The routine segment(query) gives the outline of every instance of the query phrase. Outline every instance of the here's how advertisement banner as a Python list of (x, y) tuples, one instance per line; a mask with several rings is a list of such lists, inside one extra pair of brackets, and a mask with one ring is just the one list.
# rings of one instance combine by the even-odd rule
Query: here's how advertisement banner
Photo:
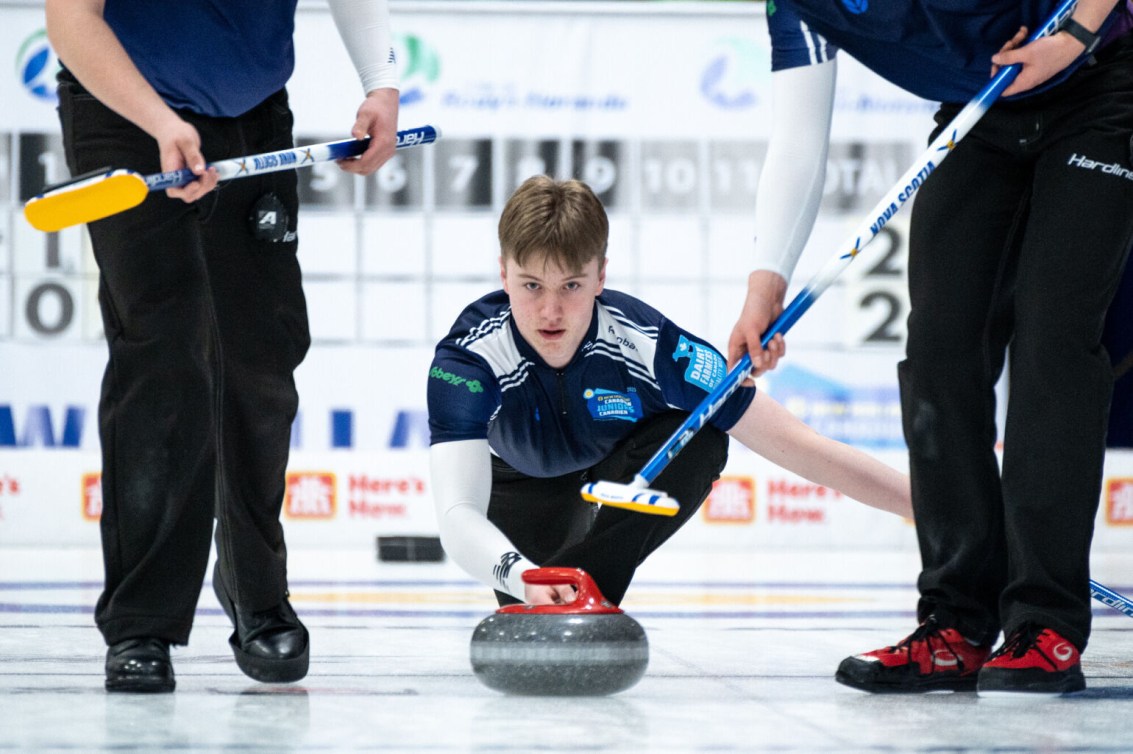
[[(283, 513), (288, 540), (293, 545), (372, 547), (377, 535), (434, 535), (437, 529), (430, 492), (427, 419), (423, 398), (432, 350), (315, 347), (297, 375), (303, 405), (294, 426)], [(96, 397), (105, 353), (98, 346), (50, 349), (24, 344), (5, 346), (5, 385), (13, 375), (32, 398), (0, 403), (0, 544), (98, 543), (97, 521), (101, 508)], [(877, 511), (788, 473), (733, 441), (728, 465), (705, 504), (669, 546), (687, 548), (916, 548), (911, 522)], [(779, 400), (824, 433), (840, 439), (888, 438), (899, 418), (895, 397), (874, 395), (872, 390), (840, 380), (827, 383), (828, 395), (811, 378), (799, 379), (803, 387), (784, 391)], [(1095, 551), (1126, 551), (1133, 536), (1133, 452), (1109, 452), (1095, 538)], [(835, 372), (843, 357), (793, 356), (789, 372)], [(907, 461), (903, 449), (880, 441), (861, 445), (889, 465), (903, 469)], [(845, 392), (841, 403), (829, 396)]]
[[(301, 171), (300, 251), (314, 344), (297, 377), (301, 397), (283, 512), (291, 544), (371, 546), (376, 535), (435, 533), (428, 470), (425, 388), (432, 348), (464, 305), (498, 285), (494, 228), (505, 199), (527, 176), (542, 172), (589, 181), (609, 209), (611, 224), (609, 285), (655, 303), (680, 325), (723, 346), (742, 302), (758, 181), (770, 131), (770, 54), (762, 3), (393, 3), (395, 41), (402, 77), (401, 127), (436, 124), (444, 135), (435, 145), (402, 151), (375, 176), (363, 180), (323, 164)], [(96, 404), (106, 356), (98, 310), (96, 268), (84, 229), (42, 234), (23, 221), (21, 203), (46, 185), (66, 178), (52, 79), (59, 63), (44, 34), (42, 5), (28, 2), (0, 8), (0, 56), (15, 63), (0, 73), (0, 394), (0, 544), (95, 543), (101, 506)], [(905, 289), (905, 217), (897, 217), (792, 331), (790, 357), (761, 386), (819, 432), (869, 450), (900, 469), (905, 463), (896, 380), (908, 307)], [(737, 446), (721, 483), (672, 547), (916, 547), (910, 524), (815, 487)], [(822, 211), (795, 279), (800, 285), (818, 269), (925, 145), (933, 106), (902, 93), (843, 56)], [(296, 33), (297, 67), (289, 88), (300, 143), (346, 138), (363, 93), (324, 3), (300, 2)], [(1133, 457), (1111, 452), (1098, 519), (1097, 548), (1126, 548), (1133, 540)]]

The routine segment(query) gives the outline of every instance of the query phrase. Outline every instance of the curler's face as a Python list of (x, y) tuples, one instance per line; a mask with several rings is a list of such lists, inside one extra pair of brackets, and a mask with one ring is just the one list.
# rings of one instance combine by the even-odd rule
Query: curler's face
[(594, 258), (578, 271), (562, 270), (544, 255), (535, 255), (524, 267), (511, 259), (501, 259), (501, 277), (504, 289), (509, 295), (513, 317), (522, 336), (552, 368), (563, 368), (572, 360), (591, 324), (595, 299), (603, 290), (605, 278), (605, 264)]

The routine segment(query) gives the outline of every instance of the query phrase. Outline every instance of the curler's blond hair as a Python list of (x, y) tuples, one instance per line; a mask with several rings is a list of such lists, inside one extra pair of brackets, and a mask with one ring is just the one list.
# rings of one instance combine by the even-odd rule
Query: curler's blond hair
[(576, 273), (592, 260), (597, 258), (600, 268), (604, 261), (608, 242), (609, 224), (603, 204), (586, 184), (577, 180), (558, 181), (546, 176), (535, 176), (525, 181), (511, 196), (505, 206), (498, 225), (498, 234), (503, 260), (512, 260), (523, 267), (542, 254), (545, 263), (553, 263), (563, 270)]

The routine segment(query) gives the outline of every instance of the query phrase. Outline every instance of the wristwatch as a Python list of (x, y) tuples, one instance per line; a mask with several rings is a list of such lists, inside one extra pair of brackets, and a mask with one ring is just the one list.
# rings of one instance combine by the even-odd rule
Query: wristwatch
[(1102, 39), (1095, 33), (1090, 31), (1072, 18), (1068, 18), (1064, 23), (1060, 30), (1066, 32), (1084, 45), (1085, 49), (1083, 54), (1088, 55), (1092, 54)]

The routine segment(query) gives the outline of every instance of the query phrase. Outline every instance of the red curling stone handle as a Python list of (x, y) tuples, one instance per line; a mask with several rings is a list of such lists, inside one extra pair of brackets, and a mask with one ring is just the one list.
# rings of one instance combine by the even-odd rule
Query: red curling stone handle
[(525, 583), (541, 585), (572, 585), (576, 590), (575, 600), (566, 604), (551, 604), (537, 605), (523, 604), (509, 605), (498, 609), (496, 613), (507, 614), (518, 613), (559, 615), (568, 614), (621, 614), (622, 610), (607, 600), (601, 593), (591, 576), (580, 568), (550, 567), (533, 569), (523, 572), (522, 577)]

